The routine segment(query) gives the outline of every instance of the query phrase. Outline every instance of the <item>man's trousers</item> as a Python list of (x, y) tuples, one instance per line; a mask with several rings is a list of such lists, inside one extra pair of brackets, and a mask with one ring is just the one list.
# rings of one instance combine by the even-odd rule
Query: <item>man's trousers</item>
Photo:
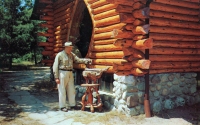
[(59, 70), (59, 76), (60, 84), (58, 84), (57, 88), (58, 86), (59, 100), (59, 107), (62, 108), (62, 107), (66, 107), (66, 92), (67, 92), (69, 104), (69, 106), (74, 106), (76, 105), (75, 98), (75, 93), (74, 80), (72, 71), (67, 71)]

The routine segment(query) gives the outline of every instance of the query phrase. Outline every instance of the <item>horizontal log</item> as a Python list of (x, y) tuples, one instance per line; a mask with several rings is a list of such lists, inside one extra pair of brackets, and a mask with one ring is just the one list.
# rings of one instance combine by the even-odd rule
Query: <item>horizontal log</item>
[(145, 8), (146, 5), (143, 3), (139, 1), (137, 3), (136, 1), (133, 5), (133, 8), (134, 10), (139, 9)]
[(54, 17), (52, 16), (54, 16), (53, 12), (46, 12), (45, 15), (50, 16)]
[(37, 45), (40, 46), (45, 46), (49, 47), (53, 46), (53, 43), (45, 42), (37, 42)]
[(134, 41), (140, 40), (148, 38), (148, 36), (146, 35), (134, 35), (133, 38)]
[(46, 21), (47, 24), (49, 24), (53, 25), (55, 23), (52, 21)]
[(151, 10), (149, 14), (150, 14), (150, 17), (155, 17), (166, 18), (180, 20), (188, 21), (197, 22), (199, 21), (199, 17), (195, 15), (190, 15), (180, 14), (176, 13), (166, 12), (155, 10)]
[(153, 39), (149, 38), (148, 39), (144, 39), (135, 41), (132, 43), (132, 48), (141, 49), (151, 49), (153, 46)]
[(121, 13), (119, 14), (120, 16), (120, 22), (127, 23), (131, 23), (136, 19), (131, 15), (133, 14), (125, 13)]
[(151, 62), (156, 61), (200, 61), (200, 55), (149, 55), (149, 60), (153, 61)]
[(133, 42), (133, 40), (131, 39), (120, 39), (116, 40), (113, 44), (116, 46), (125, 47), (131, 47)]
[(182, 48), (200, 48), (200, 42), (198, 41), (192, 42), (194, 41), (162, 41), (154, 40), (153, 43), (153, 47), (167, 47)]
[(89, 54), (89, 57), (95, 59), (93, 58), (104, 59), (122, 59), (123, 55), (124, 57), (123, 51), (114, 51), (112, 52), (100, 52), (96, 53), (94, 52)]
[(133, 34), (142, 34), (142, 35), (150, 33), (149, 32), (149, 24), (148, 24), (141, 26), (137, 26), (133, 27), (133, 31), (132, 29)]
[(45, 20), (45, 21), (49, 20), (52, 21), (54, 19), (53, 16), (40, 15), (39, 19), (40, 17), (40, 20)]
[(135, 58), (139, 59), (143, 59), (144, 57), (144, 53), (141, 51), (130, 47), (126, 48), (128, 47), (123, 47), (122, 49), (124, 53), (124, 56), (128, 56), (131, 55)]
[(53, 47), (45, 47), (44, 50), (47, 51), (53, 51)]
[[(69, 26), (70, 18), (67, 18), (67, 19), (56, 22), (54, 22), (54, 26), (56, 27), (57, 26), (68, 24)], [(60, 27), (63, 29), (65, 27)]]
[(160, 48), (155, 47), (154, 48), (149, 50), (149, 54), (165, 54), (163, 55), (168, 54), (182, 54), (180, 55), (185, 54), (189, 54), (194, 55), (199, 54), (200, 56), (200, 50), (198, 49), (190, 48), (192, 49), (178, 48), (171, 48), (167, 47), (163, 48), (158, 47)]
[(93, 45), (101, 45), (110, 44), (114, 43), (117, 39), (104, 39), (106, 40), (101, 40), (95, 41), (94, 40)]
[(132, 13), (133, 9), (131, 6), (121, 5), (119, 4), (116, 8), (116, 12), (123, 13)]
[(67, 15), (60, 17), (54, 19), (54, 23), (58, 23), (64, 21), (62, 22), (66, 21), (64, 22), (69, 22), (70, 18), (70, 14), (67, 14)]
[(54, 52), (52, 51), (42, 51), (42, 55), (46, 56), (50, 56), (53, 55)]
[(37, 13), (41, 12), (44, 13), (49, 12), (53, 12), (53, 8), (41, 8), (37, 11), (40, 11)]
[(45, 23), (42, 23), (38, 25), (41, 27), (49, 28), (53, 28), (53, 25)]
[(150, 60), (142, 59), (140, 60), (134, 60), (131, 62), (133, 67), (143, 69), (149, 69), (150, 65), (151, 65), (151, 61)]
[(168, 26), (164, 27), (158, 26), (152, 26), (151, 24), (150, 32), (159, 33), (173, 34), (184, 35), (199, 36), (199, 30), (195, 29), (182, 28), (172, 27), (166, 27)]
[(54, 43), (54, 38), (53, 37), (49, 37), (48, 36), (47, 41), (52, 43), (53, 41)]
[(137, 68), (132, 68), (131, 71), (132, 74), (136, 76), (142, 76), (148, 73), (148, 70)]
[(54, 37), (53, 33), (37, 33), (38, 37), (39, 36), (52, 37)]
[(53, 28), (48, 28), (46, 32), (50, 33), (54, 33), (54, 32)]
[(99, 0), (101, 1), (97, 1), (91, 4), (90, 7), (90, 8), (94, 9), (107, 4), (110, 3), (106, 1), (108, 0)]
[[(104, 73), (114, 73), (113, 66), (111, 65), (110, 67), (109, 65), (88, 65), (88, 68), (98, 68), (98, 69), (105, 69), (105, 68), (108, 68), (106, 71), (104, 71)], [(109, 68), (108, 67), (109, 67)]]
[(57, 53), (63, 50), (64, 48), (63, 47), (57, 48), (59, 47), (55, 48), (54, 47), (53, 52)]
[(112, 33), (112, 38), (128, 38), (126, 39), (131, 38), (133, 37), (133, 33), (130, 31), (120, 30), (114, 29)]
[(99, 20), (109, 17), (113, 16), (118, 15), (118, 12), (116, 12), (116, 9), (111, 9), (113, 10), (108, 10), (108, 11), (97, 14), (93, 16), (94, 20)]
[(56, 48), (58, 48), (63, 47), (63, 43), (56, 43), (58, 44), (55, 43), (53, 47)]
[(101, 40), (105, 39), (114, 38), (112, 30), (111, 32), (108, 32), (96, 34), (95, 33), (93, 38), (96, 42), (96, 40)]
[(113, 65), (113, 63), (118, 64), (119, 64), (119, 65), (124, 63), (127, 62), (126, 60), (122, 59), (92, 59), (92, 64), (99, 65)]
[[(74, 2), (67, 3), (67, 4), (64, 2), (59, 4), (61, 5), (56, 7), (54, 2), (54, 15), (60, 12), (65, 11), (69, 8), (73, 7), (74, 3)], [(66, 0), (66, 2), (67, 2), (67, 1)]]
[(115, 9), (118, 5), (116, 4), (106, 4), (108, 5), (104, 5), (95, 9), (92, 9), (91, 12), (95, 15), (99, 13), (105, 12), (109, 10)]
[(156, 70), (153, 69), (149, 70), (149, 74), (153, 74), (166, 73), (171, 73), (175, 72), (173, 73), (181, 72), (179, 73), (190, 72), (199, 72), (200, 70), (200, 68), (198, 67), (194, 67), (196, 68), (189, 68), (181, 69), (183, 68), (179, 69), (156, 69), (158, 70), (154, 69)]
[(161, 18), (155, 17), (151, 17), (150, 21), (149, 19), (149, 24), (152, 25), (160, 26), (169, 27), (177, 27), (181, 28), (196, 29), (200, 29), (200, 24), (196, 22), (184, 21), (177, 20), (171, 19)]
[(184, 1), (184, 0), (180, 2), (180, 0), (170, 0), (166, 1), (160, 0), (153, 0), (153, 2), (155, 2), (165, 4), (173, 5), (187, 8), (198, 9), (200, 8), (200, 5), (198, 4), (186, 1)]
[(139, 18), (144, 19), (149, 18), (149, 7), (146, 7), (142, 9), (134, 10), (132, 14), (134, 18)]
[(99, 52), (112, 51), (117, 51), (122, 50), (122, 47), (120, 46), (116, 46), (112, 44), (109, 44), (105, 45), (94, 45), (91, 49), (91, 51)]
[(115, 4), (119, 4), (131, 6), (133, 5), (134, 1), (130, 0), (106, 0), (109, 2)]
[(120, 76), (125, 76), (132, 75), (132, 74), (130, 70), (126, 71), (128, 70), (119, 70), (113, 73), (116, 74)]
[(182, 0), (185, 1), (197, 3), (199, 3), (199, 0)]
[(148, 3), (147, 2), (146, 0), (132, 0), (135, 2), (133, 3), (140, 2), (144, 4)]
[(161, 33), (149, 33), (149, 38), (151, 38), (155, 40), (163, 40), (167, 41), (165, 40), (174, 41), (200, 41), (200, 36), (191, 36), (183, 35), (169, 34), (163, 33), (165, 34)]
[(198, 15), (199, 13), (199, 11), (195, 9), (182, 7), (178, 6), (180, 7), (177, 6), (164, 4), (155, 2), (152, 2), (150, 5), (150, 9), (153, 10), (168, 12), (175, 13), (183, 14), (188, 15)]
[(101, 27), (110, 25), (120, 23), (120, 16), (118, 15), (110, 17), (100, 20), (94, 22), (94, 27), (96, 28), (97, 27)]
[(134, 25), (130, 23), (126, 23), (128, 24), (124, 26), (125, 30), (129, 30), (132, 31), (134, 26), (132, 26)]
[(51, 0), (39, 0), (39, 3), (52, 4), (54, 2)]
[(86, 3), (92, 4), (99, 1), (100, 0), (85, 0), (88, 2)]
[(113, 64), (113, 70), (115, 71), (122, 70), (126, 70), (131, 71), (129, 70), (133, 68), (133, 67), (131, 63), (130, 62), (126, 62), (128, 63), (125, 63), (121, 65)]
[(44, 60), (44, 59), (40, 61), (43, 63), (53, 63), (54, 61), (55, 60), (50, 60), (48, 59)]
[(118, 23), (116, 24), (104, 27), (96, 28), (94, 28), (94, 32), (97, 33), (102, 33), (106, 32), (113, 31), (113, 29), (123, 29), (126, 24), (127, 23)]
[(134, 26), (140, 26), (145, 25), (145, 20), (143, 19), (135, 19), (133, 23)]
[(187, 68), (200, 67), (200, 65), (199, 61), (197, 62), (193, 62), (189, 61), (185, 62), (164, 62), (160, 61), (158, 62), (151, 62), (150, 69), (183, 69)]

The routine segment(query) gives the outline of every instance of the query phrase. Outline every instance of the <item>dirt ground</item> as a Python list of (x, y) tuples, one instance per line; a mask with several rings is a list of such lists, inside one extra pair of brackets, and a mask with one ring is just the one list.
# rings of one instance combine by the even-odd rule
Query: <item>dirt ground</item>
[[(9, 93), (12, 93), (20, 91), (27, 91), (32, 96), (36, 98), (41, 101), (44, 106), (49, 108), (47, 110), (54, 112), (58, 112), (58, 106), (57, 89), (52, 87), (52, 85), (48, 83), (42, 82), (38, 80), (41, 75), (47, 73), (50, 69), (35, 70), (35, 71), (31, 70), (17, 71), (1, 71), (0, 74), (0, 125), (27, 125), (32, 124), (37, 125), (46, 124), (41, 122), (43, 120), (36, 120), (29, 117), (31, 113), (35, 113), (35, 111), (30, 112), (24, 111), (23, 107), (15, 101), (11, 99)], [(175, 109), (171, 110), (165, 110), (157, 114), (152, 114), (152, 118), (145, 118), (145, 115), (134, 116), (130, 117), (116, 112), (117, 111), (110, 111), (104, 110), (101, 112), (94, 113), (90, 113), (89, 109), (86, 109), (86, 111), (80, 111), (80, 109), (73, 109), (71, 113), (67, 117), (68, 119), (73, 118), (74, 123), (72, 124), (76, 125), (79, 123), (89, 125), (114, 125), (112, 124), (121, 125), (161, 125), (159, 124), (168, 125), (200, 125), (200, 103), (190, 106), (179, 107)], [(28, 83), (28, 85), (25, 84)]]

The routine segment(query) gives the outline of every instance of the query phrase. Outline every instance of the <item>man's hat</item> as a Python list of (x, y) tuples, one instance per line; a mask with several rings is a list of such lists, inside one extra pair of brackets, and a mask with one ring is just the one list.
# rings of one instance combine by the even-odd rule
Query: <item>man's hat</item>
[(67, 43), (66, 41), (63, 47), (73, 46), (72, 43), (73, 42), (68, 41)]

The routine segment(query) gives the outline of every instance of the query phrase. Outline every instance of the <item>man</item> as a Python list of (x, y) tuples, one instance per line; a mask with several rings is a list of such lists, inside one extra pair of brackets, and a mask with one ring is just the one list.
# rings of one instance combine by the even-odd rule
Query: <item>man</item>
[(55, 79), (55, 81), (57, 84), (59, 96), (59, 108), (63, 111), (67, 112), (68, 110), (66, 107), (66, 90), (68, 96), (69, 106), (72, 107), (76, 106), (75, 95), (75, 91), (73, 74), (72, 72), (73, 66), (73, 62), (78, 63), (84, 63), (86, 64), (91, 63), (92, 60), (91, 59), (87, 59), (79, 58), (73, 53), (71, 52), (73, 47), (72, 44), (72, 42), (65, 42), (64, 47), (65, 47), (64, 50), (58, 53), (55, 58), (53, 66), (53, 71)]

